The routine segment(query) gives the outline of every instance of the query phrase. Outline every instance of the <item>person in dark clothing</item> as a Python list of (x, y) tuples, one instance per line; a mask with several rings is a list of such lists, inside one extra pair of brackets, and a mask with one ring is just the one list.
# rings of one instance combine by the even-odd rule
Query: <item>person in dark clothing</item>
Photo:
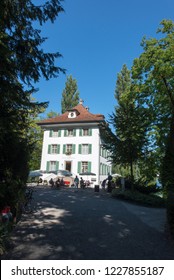
[(102, 183), (102, 188), (105, 189), (107, 179), (104, 179)]
[(53, 186), (54, 188), (54, 182), (52, 178), (51, 178), (49, 182), (52, 188)]
[(56, 187), (59, 188), (60, 186), (60, 178), (58, 178), (56, 182)]
[(76, 176), (74, 180), (74, 184), (76, 188), (78, 188), (79, 182), (79, 178)]
[(83, 178), (81, 176), (80, 183), (80, 188), (84, 188), (85, 185), (84, 182)]
[(112, 191), (112, 184), (111, 180), (108, 180), (108, 189), (107, 189), (110, 194)]

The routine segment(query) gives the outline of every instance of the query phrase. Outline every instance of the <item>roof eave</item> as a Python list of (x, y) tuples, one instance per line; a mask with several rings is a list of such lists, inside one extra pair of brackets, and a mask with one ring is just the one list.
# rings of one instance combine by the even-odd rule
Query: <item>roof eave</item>
[(92, 124), (93, 125), (98, 125), (98, 124), (103, 122), (106, 120), (89, 120), (91, 121), (87, 120), (89, 121), (85, 120), (87, 121), (80, 121), (76, 122), (78, 121), (66, 122), (48, 122), (50, 123), (40, 122), (36, 124), (42, 127), (46, 127), (61, 126), (61, 127), (66, 126), (73, 126), (71, 125), (78, 126), (80, 124), (84, 124), (88, 125)]

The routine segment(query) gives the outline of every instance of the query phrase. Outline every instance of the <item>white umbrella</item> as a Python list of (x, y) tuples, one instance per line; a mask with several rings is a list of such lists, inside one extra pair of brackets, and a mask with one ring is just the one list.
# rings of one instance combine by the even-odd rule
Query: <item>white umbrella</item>
[(112, 174), (112, 177), (123, 177), (119, 174), (115, 173), (116, 174)]
[(43, 175), (40, 171), (41, 170), (33, 170), (35, 171), (30, 171), (29, 173), (29, 177), (34, 178), (35, 177), (39, 177)]

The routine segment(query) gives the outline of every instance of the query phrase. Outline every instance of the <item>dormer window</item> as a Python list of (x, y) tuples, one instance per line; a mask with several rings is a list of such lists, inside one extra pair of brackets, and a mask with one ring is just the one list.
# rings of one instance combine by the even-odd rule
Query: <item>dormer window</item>
[(68, 110), (69, 111), (68, 116), (68, 118), (76, 118), (79, 114), (78, 110), (74, 109), (70, 110), (72, 109)]
[(71, 111), (70, 113), (69, 111), (68, 118), (76, 118), (76, 116), (77, 116), (75, 111)]

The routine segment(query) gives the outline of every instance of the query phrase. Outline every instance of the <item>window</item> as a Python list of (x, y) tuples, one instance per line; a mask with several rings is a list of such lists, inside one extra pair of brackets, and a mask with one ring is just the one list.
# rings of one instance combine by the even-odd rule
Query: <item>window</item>
[(49, 136), (52, 137), (61, 137), (61, 130), (50, 130)]
[(100, 155), (105, 158), (107, 159), (109, 157), (109, 153), (104, 147), (100, 147)]
[(53, 145), (55, 144), (51, 145), (51, 154), (57, 154), (58, 152), (58, 145)]
[(75, 150), (76, 146), (75, 144), (64, 144), (63, 147), (63, 154), (69, 155), (74, 154), (75, 154)]
[(77, 114), (76, 112), (69, 112), (68, 117), (69, 118), (76, 118)]
[(49, 171), (56, 171), (56, 161), (50, 161), (49, 167)]
[(67, 144), (66, 147), (66, 154), (72, 154), (72, 144)]
[(54, 144), (50, 145), (48, 145), (48, 154), (59, 154), (60, 152), (60, 145)]
[(68, 131), (67, 129), (67, 136), (73, 136), (73, 129), (69, 129)]
[(52, 171), (57, 171), (59, 168), (59, 162), (57, 161), (48, 161), (46, 165), (46, 170), (47, 172)]
[(79, 135), (82, 136), (92, 136), (92, 129), (86, 128), (82, 129), (80, 129)]
[(78, 168), (77, 172), (79, 173), (86, 172), (91, 172), (91, 162), (87, 161), (81, 161), (83, 162), (78, 162)]
[(92, 144), (79, 144), (79, 154), (84, 154), (85, 155), (93, 153), (92, 152)]
[(89, 134), (89, 129), (83, 129), (83, 136), (88, 136)]
[(52, 137), (58, 137), (58, 131), (53, 131), (52, 133)]
[(76, 130), (74, 129), (66, 129), (68, 130), (64, 130), (64, 136), (67, 137), (71, 137), (76, 136)]
[(82, 162), (82, 172), (87, 172), (88, 170), (88, 162)]
[(89, 147), (88, 144), (82, 144), (82, 154), (88, 154)]

